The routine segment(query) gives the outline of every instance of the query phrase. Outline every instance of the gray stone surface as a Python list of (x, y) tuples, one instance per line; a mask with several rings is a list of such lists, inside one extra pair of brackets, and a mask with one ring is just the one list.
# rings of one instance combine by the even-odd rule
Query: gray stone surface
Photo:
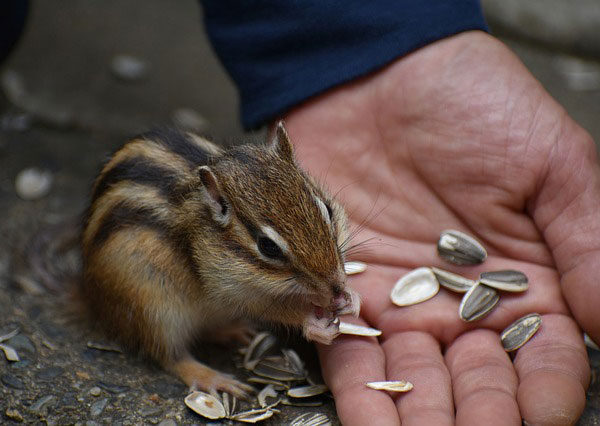
[[(105, 0), (98, 2), (63, 0), (58, 8), (53, 2), (35, 1), (27, 31), (18, 49), (0, 71), (12, 70), (12, 101), (0, 94), (0, 239), (0, 334), (19, 328), (20, 334), (15, 343), (23, 360), (13, 364), (0, 357), (0, 421), (58, 424), (203, 424), (203, 420), (185, 407), (183, 400), (187, 390), (178, 380), (153, 365), (128, 354), (89, 348), (87, 341), (103, 342), (103, 336), (70, 314), (69, 303), (63, 297), (41, 292), (25, 280), (13, 281), (19, 251), (25, 241), (40, 225), (58, 222), (80, 212), (85, 204), (91, 182), (104, 157), (128, 135), (151, 126), (170, 123), (176, 109), (191, 108), (205, 119), (206, 130), (224, 145), (242, 137), (261, 138), (243, 133), (239, 124), (236, 93), (211, 51), (202, 31), (200, 10), (194, 0), (165, 1)], [(543, 84), (596, 139), (600, 141), (600, 90), (574, 90), (556, 62), (563, 54), (518, 42), (505, 39)], [(21, 169), (34, 166), (53, 171), (55, 181), (49, 194), (40, 200), (23, 201), (14, 193), (14, 178)], [(111, 74), (111, 59), (120, 53), (141, 58), (147, 66), (146, 74), (138, 80), (122, 81)], [(200, 349), (198, 356), (212, 366), (232, 374), (240, 374), (234, 363), (240, 359), (234, 348), (211, 346)], [(595, 380), (590, 388), (587, 409), (579, 424), (590, 425), (600, 422), (600, 383)], [(305, 409), (285, 407), (281, 416), (266, 424), (279, 424), (302, 413)], [(590, 353), (596, 377), (600, 372), (600, 354)], [(330, 401), (320, 410), (334, 416), (334, 403)]]

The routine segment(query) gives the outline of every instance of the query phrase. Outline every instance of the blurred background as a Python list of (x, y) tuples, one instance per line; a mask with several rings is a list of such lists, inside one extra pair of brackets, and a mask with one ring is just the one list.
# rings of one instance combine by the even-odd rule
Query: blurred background
[[(240, 125), (236, 90), (215, 57), (203, 31), (201, 8), (195, 0), (62, 0), (58, 2), (33, 1), (24, 34), (10, 57), (0, 67), (0, 212), (0, 332), (12, 324), (18, 325), (32, 345), (29, 368), (47, 369), (58, 363), (65, 372), (74, 368), (70, 362), (87, 362), (88, 375), (95, 361), (82, 356), (65, 357), (41, 344), (50, 335), (44, 323), (53, 318), (50, 302), (36, 297), (35, 290), (13, 285), (11, 281), (12, 253), (39, 223), (55, 223), (82, 210), (86, 202), (89, 186), (103, 159), (127, 136), (156, 125), (172, 124), (200, 131), (225, 144), (244, 138), (254, 140), (263, 138), (263, 132), (244, 133)], [(492, 32), (510, 46), (545, 87), (596, 140), (600, 142), (600, 3), (596, 0), (483, 0), (482, 4)], [(0, 418), (18, 421), (13, 408), (27, 421), (31, 419), (57, 423), (78, 411), (60, 411), (67, 394), (76, 399), (87, 387), (85, 377), (62, 374), (59, 388), (35, 382), (37, 371), (16, 370), (1, 358)], [(600, 390), (594, 374), (585, 415), (579, 424), (590, 425), (600, 423)], [(122, 418), (158, 423), (169, 416), (168, 407), (158, 411), (132, 412)], [(56, 394), (54, 403), (39, 415), (28, 408), (50, 392)], [(69, 351), (73, 330), (56, 326), (54, 340), (62, 342), (65, 351)], [(151, 393), (147, 390), (132, 394), (132, 406), (143, 405)], [(11, 386), (11, 376), (22, 380), (23, 388)], [(597, 353), (590, 354), (596, 372), (600, 364)], [(107, 408), (96, 420), (110, 421)], [(82, 397), (88, 407), (94, 403), (88, 396)], [(113, 396), (107, 406), (119, 407)], [(176, 422), (194, 421), (184, 416)], [(148, 372), (140, 367), (140, 377)]]

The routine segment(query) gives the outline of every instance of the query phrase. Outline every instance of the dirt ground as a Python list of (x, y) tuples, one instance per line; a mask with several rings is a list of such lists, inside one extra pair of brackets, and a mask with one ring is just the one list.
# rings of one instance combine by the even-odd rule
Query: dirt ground
[[(14, 279), (15, 254), (19, 246), (40, 226), (59, 222), (83, 211), (92, 179), (104, 158), (128, 136), (153, 126), (186, 120), (225, 145), (237, 140), (261, 140), (263, 132), (244, 133), (239, 124), (236, 92), (213, 53), (203, 32), (201, 11), (195, 1), (125, 0), (62, 0), (59, 8), (52, 2), (35, 2), (25, 35), (9, 61), (0, 70), (0, 212), (0, 336), (18, 327), (20, 333), (8, 342), (21, 355), (21, 362), (9, 362), (0, 355), (0, 422), (95, 425), (100, 424), (202, 424), (206, 422), (183, 405), (186, 388), (174, 378), (142, 360), (126, 354), (89, 347), (88, 342), (103, 342), (103, 338), (84, 324), (68, 319), (57, 296), (41, 292)], [(509, 33), (502, 36), (538, 78), (568, 111), (600, 142), (600, 83), (595, 87), (593, 76), (600, 68), (594, 59), (581, 61), (566, 54), (511, 39)], [(15, 194), (14, 183), (18, 173), (29, 166), (50, 170), (54, 179), (49, 195), (35, 201), (24, 201)], [(590, 351), (593, 379), (581, 425), (600, 424), (600, 352)], [(240, 374), (232, 361), (240, 358), (235, 349), (212, 345), (199, 353), (201, 359), (226, 372)], [(285, 407), (282, 413), (265, 424), (284, 424), (307, 410), (325, 413), (337, 424), (333, 401), (327, 398), (320, 408)], [(110, 62), (121, 53), (143, 60), (141, 75), (116, 76)], [(296, 346), (316, 373), (314, 352), (291, 337), (283, 336), (285, 344)], [(200, 116), (181, 119), (183, 108), (195, 110)]]

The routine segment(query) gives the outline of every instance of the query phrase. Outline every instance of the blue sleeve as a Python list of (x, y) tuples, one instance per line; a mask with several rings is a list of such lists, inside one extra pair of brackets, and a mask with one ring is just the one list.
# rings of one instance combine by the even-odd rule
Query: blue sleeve
[(220, 59), (238, 87), (241, 101), (242, 119), (245, 128), (254, 128), (278, 116), (303, 101), (328, 89), (369, 73), (382, 67), (399, 57), (442, 38), (464, 31), (476, 29), (483, 30), (487, 29), (478, 0), (202, 0), (206, 30)]

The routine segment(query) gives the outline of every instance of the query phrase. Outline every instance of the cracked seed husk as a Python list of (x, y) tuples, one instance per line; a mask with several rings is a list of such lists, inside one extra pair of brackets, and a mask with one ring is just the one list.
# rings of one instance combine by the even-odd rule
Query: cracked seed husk
[(401, 277), (396, 283), (391, 293), (391, 301), (398, 306), (407, 306), (423, 302), (434, 296), (439, 290), (439, 283), (431, 269), (427, 267), (422, 267), (413, 270)]
[(455, 230), (446, 230), (441, 233), (437, 246), (438, 253), (440, 257), (449, 262), (458, 265), (474, 265), (482, 263), (487, 257), (487, 253), (483, 245), (474, 238), (462, 232)]
[(413, 388), (413, 384), (409, 382), (405, 381), (380, 381), (378, 382), (368, 382), (364, 384), (368, 387), (377, 390), (382, 390), (394, 392), (405, 392), (409, 391)]
[(341, 334), (345, 334), (361, 336), (373, 336), (375, 337), (380, 335), (383, 333), (381, 331), (374, 328), (348, 323), (340, 321), (339, 327), (339, 331)]
[(541, 325), (542, 319), (540, 315), (536, 313), (531, 313), (517, 320), (502, 331), (501, 336), (501, 341), (505, 351), (510, 352), (516, 350), (525, 344), (537, 331)]
[(210, 419), (217, 419), (224, 418), (227, 414), (225, 409), (220, 400), (213, 396), (204, 392), (196, 391), (189, 394), (184, 401), (187, 406), (198, 414)]
[(498, 291), (479, 282), (464, 295), (459, 308), (459, 315), (462, 320), (469, 322), (477, 320), (484, 317), (486, 315), (495, 307), (499, 300)]

